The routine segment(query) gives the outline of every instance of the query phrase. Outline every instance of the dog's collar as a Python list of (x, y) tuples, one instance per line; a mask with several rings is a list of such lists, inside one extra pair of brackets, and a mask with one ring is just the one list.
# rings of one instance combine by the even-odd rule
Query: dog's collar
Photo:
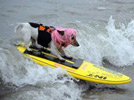
[(51, 30), (52, 33), (55, 29), (56, 30), (57, 29), (53, 26), (50, 26)]
[(63, 41), (62, 46), (65, 47), (65, 42), (64, 43)]

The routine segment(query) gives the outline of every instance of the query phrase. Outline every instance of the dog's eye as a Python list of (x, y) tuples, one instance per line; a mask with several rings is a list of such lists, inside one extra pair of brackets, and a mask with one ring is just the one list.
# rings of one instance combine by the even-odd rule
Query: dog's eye
[(72, 41), (74, 38), (75, 37), (72, 37)]

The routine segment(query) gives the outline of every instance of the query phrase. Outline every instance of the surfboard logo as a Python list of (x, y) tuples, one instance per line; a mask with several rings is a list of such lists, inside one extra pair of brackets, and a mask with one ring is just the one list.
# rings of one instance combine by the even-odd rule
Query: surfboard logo
[(104, 80), (108, 78), (107, 77), (98, 75), (90, 74), (87, 76), (95, 78), (104, 79)]

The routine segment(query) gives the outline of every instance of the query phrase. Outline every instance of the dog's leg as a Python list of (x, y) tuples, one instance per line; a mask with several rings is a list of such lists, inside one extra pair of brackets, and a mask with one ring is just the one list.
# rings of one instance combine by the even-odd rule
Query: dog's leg
[(31, 41), (31, 35), (29, 31), (27, 34), (27, 32), (23, 34), (24, 46), (25, 44), (25, 46), (28, 51), (31, 51), (30, 47), (29, 49), (29, 44)]
[(51, 42), (50, 47), (52, 53), (57, 56), (60, 60), (64, 61), (66, 60), (62, 57), (60, 51), (59, 53), (59, 48), (55, 46), (53, 42)]
[(61, 60), (64, 61), (65, 60), (61, 55), (61, 54), (57, 48), (56, 49), (52, 49), (54, 50), (51, 49), (54, 54), (55, 55)]
[(33, 47), (36, 46), (36, 40), (35, 39), (31, 37), (32, 45)]
[(36, 47), (40, 49), (43, 49), (44, 47), (38, 44), (36, 40)]
[(32, 44), (33, 47), (37, 47), (39, 49), (43, 49), (44, 47), (38, 44), (36, 40), (33, 38), (31, 38)]
[(61, 47), (59, 50), (63, 58), (70, 59), (74, 58), (73, 57), (65, 55), (67, 54), (65, 53), (63, 48)]

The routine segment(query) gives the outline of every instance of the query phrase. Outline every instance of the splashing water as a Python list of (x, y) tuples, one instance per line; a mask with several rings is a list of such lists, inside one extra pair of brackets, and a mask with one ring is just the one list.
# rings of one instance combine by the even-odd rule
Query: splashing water
[[(49, 67), (44, 67), (37, 64), (30, 59), (23, 57), (23, 55), (18, 52), (16, 48), (10, 45), (5, 44), (1, 43), (4, 44), (0, 46), (0, 64), (1, 62), (0, 71), (0, 76), (3, 82), (3, 84), (11, 84), (10, 86), (14, 85), (17, 86), (18, 90), (23, 87), (28, 86), (29, 89), (27, 91), (27, 89), (20, 92), (14, 93), (13, 95), (9, 95), (9, 97), (3, 99), (7, 100), (5, 99), (12, 100), (30, 100), (28, 99), (37, 100), (44, 100), (44, 98), (47, 100), (63, 100), (64, 97), (64, 100), (81, 100), (81, 92), (84, 90), (78, 86), (73, 80), (76, 80), (69, 76), (68, 73), (60, 68), (57, 68), (53, 69)], [(34, 89), (30, 89), (30, 86), (35, 87)]]
[(103, 57), (109, 61), (111, 63), (116, 66), (128, 66), (133, 64), (134, 62), (134, 52), (133, 52), (134, 50), (133, 39), (132, 39), (134, 35), (133, 33), (134, 29), (134, 21), (132, 21), (129, 23), (127, 28), (126, 29), (124, 24), (122, 24), (121, 23), (120, 28), (117, 29), (114, 23), (114, 18), (113, 20), (112, 15), (109, 20), (107, 27), (106, 25), (107, 34), (98, 36), (102, 39), (103, 42), (104, 40), (105, 44), (104, 46), (103, 44)]
[[(75, 24), (79, 34), (78, 35), (78, 39), (80, 46), (79, 48), (70, 47), (67, 51), (72, 55), (75, 57), (83, 58), (84, 59), (96, 64), (101, 65), (102, 65), (104, 59), (108, 61), (112, 64), (119, 67), (133, 65), (134, 61), (134, 25), (134, 21), (132, 21), (128, 24), (127, 28), (123, 23), (118, 26), (115, 25), (115, 21), (111, 16), (109, 19), (108, 24), (104, 27), (98, 24), (96, 25), (92, 25), (92, 23), (86, 24), (80, 22), (76, 22)], [(71, 52), (68, 51), (72, 50), (71, 51)], [(101, 28), (98, 28), (99, 27)]]

